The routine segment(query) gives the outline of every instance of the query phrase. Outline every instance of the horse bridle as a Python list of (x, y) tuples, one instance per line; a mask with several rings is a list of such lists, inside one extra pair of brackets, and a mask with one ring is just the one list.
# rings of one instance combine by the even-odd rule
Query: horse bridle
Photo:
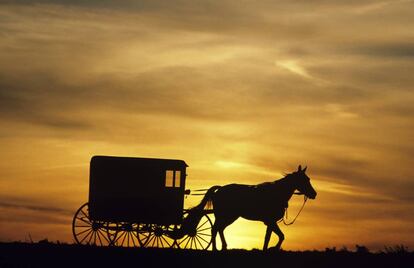
[(285, 208), (285, 213), (284, 217), (280, 220), (277, 222), (283, 221), (283, 222), (286, 226), (291, 225), (295, 222), (298, 217), (303, 209), (308, 198), (305, 194), (299, 191), (300, 192), (294, 192), (295, 195), (304, 195), (304, 200), (302, 205), (298, 213), (291, 222), (286, 222), (288, 219), (288, 208)]

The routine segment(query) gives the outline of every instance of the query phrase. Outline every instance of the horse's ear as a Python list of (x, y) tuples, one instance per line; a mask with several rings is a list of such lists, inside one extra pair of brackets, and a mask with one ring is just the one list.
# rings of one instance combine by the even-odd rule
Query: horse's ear
[(306, 172), (307, 168), (307, 166), (301, 171)]
[(302, 171), (301, 165), (299, 165), (298, 168), (297, 172), (298, 170), (298, 172)]

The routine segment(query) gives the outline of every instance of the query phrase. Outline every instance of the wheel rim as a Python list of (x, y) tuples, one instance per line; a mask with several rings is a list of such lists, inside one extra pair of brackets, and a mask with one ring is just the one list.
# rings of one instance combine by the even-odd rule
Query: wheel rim
[(111, 244), (111, 240), (108, 232), (107, 223), (98, 221), (92, 221), (89, 216), (88, 202), (78, 209), (74, 216), (72, 224), (72, 230), (75, 241), (79, 244), (90, 245), (102, 246), (106, 246)]
[(178, 247), (183, 249), (187, 249), (206, 250), (210, 246), (212, 238), (211, 233), (212, 226), (212, 222), (207, 215), (203, 215), (195, 230), (190, 231), (188, 234), (178, 241)]
[(172, 233), (178, 228), (174, 225), (166, 226), (153, 224), (151, 225), (145, 225), (145, 227), (141, 228), (138, 233), (138, 237), (140, 241), (144, 247), (169, 248), (176, 247), (176, 240), (172, 238), (167, 234)]

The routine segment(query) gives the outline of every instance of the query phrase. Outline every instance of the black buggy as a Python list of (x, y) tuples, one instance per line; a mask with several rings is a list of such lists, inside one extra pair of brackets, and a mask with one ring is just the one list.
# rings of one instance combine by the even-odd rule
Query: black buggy
[(103, 156), (93, 156), (90, 165), (89, 202), (81, 206), (74, 215), (72, 226), (73, 237), (77, 243), (101, 246), (145, 247), (200, 249), (205, 250), (210, 246), (212, 223), (208, 215), (212, 210), (203, 210), (197, 213), (184, 209), (184, 196), (190, 192), (185, 190), (186, 172), (187, 164), (181, 160)]

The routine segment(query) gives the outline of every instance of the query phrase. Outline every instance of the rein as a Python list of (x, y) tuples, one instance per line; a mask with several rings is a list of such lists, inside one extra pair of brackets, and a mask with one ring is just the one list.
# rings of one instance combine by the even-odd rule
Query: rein
[(282, 221), (283, 221), (283, 222), (286, 226), (291, 225), (295, 222), (298, 217), (303, 209), (308, 198), (308, 196), (307, 198), (305, 194), (304, 196), (304, 200), (302, 206), (299, 211), (298, 213), (291, 222), (287, 222), (288, 218), (288, 208), (285, 209), (285, 215), (282, 219), (278, 221), (278, 223)]

